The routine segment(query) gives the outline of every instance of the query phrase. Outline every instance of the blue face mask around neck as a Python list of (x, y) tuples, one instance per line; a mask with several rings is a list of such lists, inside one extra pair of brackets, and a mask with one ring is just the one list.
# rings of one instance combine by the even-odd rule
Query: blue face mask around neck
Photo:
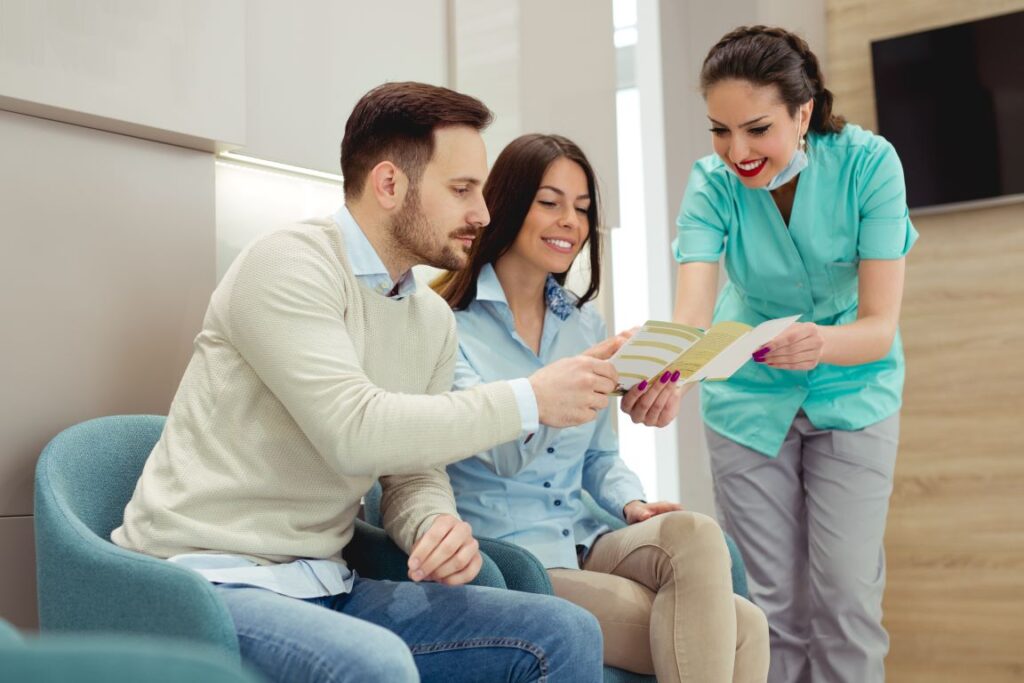
[[(806, 153), (799, 141), (796, 149), (788, 164), (773, 178), (762, 189), (770, 192), (784, 185), (795, 177), (808, 166), (808, 158)], [(798, 131), (802, 121), (798, 123)]]
[(798, 148), (785, 168), (776, 175), (763, 189), (770, 192), (784, 185), (795, 177), (808, 166), (808, 158), (806, 152), (802, 149)]

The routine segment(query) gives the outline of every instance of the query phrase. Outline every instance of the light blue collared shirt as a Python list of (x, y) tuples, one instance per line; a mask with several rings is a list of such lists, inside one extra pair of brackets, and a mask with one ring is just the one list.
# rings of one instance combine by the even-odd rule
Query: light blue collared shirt
[[(299, 598), (314, 598), (350, 592), (355, 575), (342, 563), (322, 559), (301, 559), (282, 564), (260, 565), (245, 557), (228, 554), (189, 553), (175, 556), (168, 559), (196, 571), (215, 584), (261, 587), (283, 595)], [(353, 273), (362, 285), (383, 296), (399, 299), (415, 293), (417, 285), (411, 270), (402, 275), (396, 285), (374, 248), (347, 208), (343, 204), (333, 217), (339, 229)], [(538, 429), (538, 409), (532, 388), (527, 379), (517, 379), (510, 382), (518, 404), (524, 433), (531, 433)]]
[[(471, 524), (477, 534), (517, 543), (534, 553), (546, 567), (578, 567), (576, 545), (590, 546), (600, 534), (610, 530), (589, 514), (580, 496), (585, 488), (604, 509), (622, 520), (625, 503), (645, 497), (638, 477), (621, 461), (608, 407), (592, 423), (565, 429), (541, 427), (532, 439), (509, 442), (447, 467), (461, 517)], [(547, 303), (539, 356), (520, 339), (503, 290), (491, 265), (485, 265), (477, 281), (477, 298), (465, 310), (456, 312), (460, 354), (454, 386), (461, 390), (479, 383), (527, 376), (555, 360), (578, 354), (607, 337), (605, 324), (591, 303), (576, 309), (573, 297), (550, 277), (546, 290)]]
[(396, 285), (382, 261), (363, 231), (356, 222), (347, 207), (342, 205), (333, 217), (340, 230), (347, 254), (353, 273), (361, 284), (373, 291), (390, 298), (401, 299), (416, 292), (416, 283), (411, 269), (402, 275)]

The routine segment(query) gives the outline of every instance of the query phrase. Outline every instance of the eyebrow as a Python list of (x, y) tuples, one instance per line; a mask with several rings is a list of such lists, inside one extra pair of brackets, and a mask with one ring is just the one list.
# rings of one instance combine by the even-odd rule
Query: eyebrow
[[(767, 117), (769, 115), (762, 115), (739, 125), (740, 128), (749, 126)], [(713, 124), (727, 128), (728, 126), (708, 116), (708, 118)]]
[(451, 183), (466, 183), (472, 185), (479, 185), (483, 182), (479, 179), (474, 177), (465, 176), (453, 178), (448, 181)]
[[(565, 196), (565, 192), (555, 187), (548, 185), (542, 185), (537, 189), (547, 189), (556, 193), (561, 196)], [(590, 200), (590, 194), (581, 194), (576, 197), (577, 200), (584, 199)]]

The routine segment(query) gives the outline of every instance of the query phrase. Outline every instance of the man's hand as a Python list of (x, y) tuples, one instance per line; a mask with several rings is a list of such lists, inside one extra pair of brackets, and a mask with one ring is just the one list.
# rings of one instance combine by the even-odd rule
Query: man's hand
[(539, 422), (552, 427), (568, 427), (580, 425), (595, 419), (597, 413), (608, 405), (608, 395), (615, 389), (618, 379), (617, 371), (610, 362), (585, 355), (578, 355), (556, 361), (539, 370), (529, 377), (537, 401)]
[(473, 580), (481, 570), (482, 562), (478, 543), (472, 535), (472, 530), (469, 524), (449, 514), (440, 514), (434, 521), (429, 529), (415, 544), (408, 560), (409, 578), (416, 582), (426, 580), (451, 585), (461, 585)]
[(674, 420), (678, 413), (681, 398), (694, 384), (681, 385), (677, 384), (680, 376), (678, 371), (671, 373), (667, 371), (652, 381), (644, 381), (630, 389), (623, 397), (620, 406), (621, 410), (630, 416), (634, 423), (654, 427), (665, 427)]
[(676, 503), (666, 502), (663, 501), (648, 503), (638, 500), (634, 500), (624, 506), (623, 510), (625, 518), (628, 524), (633, 524), (647, 520), (654, 516), (668, 512), (683, 510), (682, 506)]
[(824, 337), (819, 326), (813, 323), (795, 323), (775, 338), (753, 354), (754, 361), (774, 368), (796, 370), (810, 370), (817, 366), (822, 356), (824, 347)]

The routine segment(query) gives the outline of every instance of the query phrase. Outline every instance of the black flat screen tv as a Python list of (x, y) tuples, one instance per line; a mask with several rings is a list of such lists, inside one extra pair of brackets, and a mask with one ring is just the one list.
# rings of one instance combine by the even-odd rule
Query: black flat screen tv
[(909, 206), (914, 209), (955, 204), (1024, 199), (1024, 24), (1024, 11), (872, 42), (871, 49), (878, 131), (894, 145), (904, 166)]

